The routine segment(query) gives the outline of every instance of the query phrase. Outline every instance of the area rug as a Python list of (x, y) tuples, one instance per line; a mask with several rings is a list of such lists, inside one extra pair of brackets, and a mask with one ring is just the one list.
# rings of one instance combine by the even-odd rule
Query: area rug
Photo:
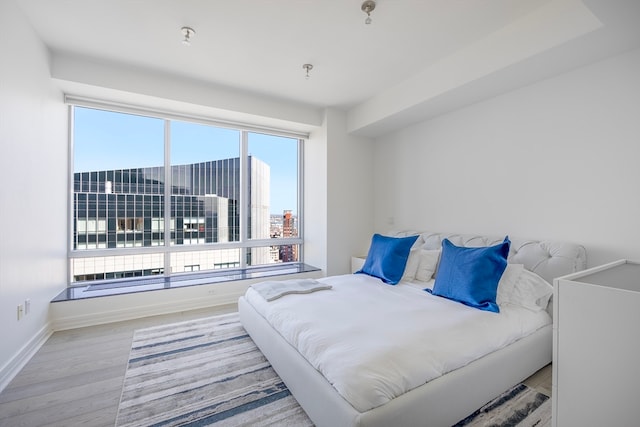
[(237, 426), (241, 425), (306, 426), (313, 425), (276, 373), (242, 327), (237, 313), (143, 329), (135, 331), (116, 422), (116, 426)]
[(476, 411), (468, 417), (458, 423), (453, 427), (508, 427), (512, 426), (525, 427), (547, 427), (551, 425), (551, 401), (549, 397), (523, 384), (520, 384), (505, 392)]
[[(116, 427), (163, 426), (313, 426), (313, 424), (240, 324), (238, 313), (137, 330), (134, 336), (116, 422)], [(544, 427), (550, 424), (551, 411), (549, 398), (521, 384), (513, 388), (460, 422), (455, 426), (497, 426)], [(544, 421), (548, 413), (548, 421)]]

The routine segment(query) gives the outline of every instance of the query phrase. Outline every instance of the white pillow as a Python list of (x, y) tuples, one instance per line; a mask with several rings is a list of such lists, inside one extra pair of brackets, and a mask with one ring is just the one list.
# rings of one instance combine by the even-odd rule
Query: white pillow
[(405, 268), (401, 281), (412, 281), (415, 279), (416, 273), (420, 263), (420, 253), (421, 249), (413, 247), (410, 251)]
[(553, 286), (537, 274), (525, 269), (523, 269), (514, 289), (513, 295), (511, 297), (511, 301), (531, 310), (536, 311), (540, 311), (545, 310), (553, 294)]
[(410, 252), (401, 281), (408, 281), (410, 282), (416, 280), (426, 282), (431, 280), (439, 260), (440, 250), (429, 250), (413, 247)]
[(510, 302), (517, 282), (524, 268), (523, 264), (514, 264), (508, 263), (506, 268), (502, 275), (498, 284), (496, 301), (499, 306)]
[(441, 250), (432, 250), (420, 249), (420, 262), (417, 270), (415, 276), (415, 280), (423, 282), (427, 282), (432, 279), (437, 267), (440, 258)]
[(548, 282), (538, 275), (526, 269), (520, 264), (508, 264), (500, 280), (498, 285), (496, 302), (500, 305), (507, 304), (517, 305), (533, 311), (541, 311), (546, 309), (551, 297), (553, 293), (553, 288)]

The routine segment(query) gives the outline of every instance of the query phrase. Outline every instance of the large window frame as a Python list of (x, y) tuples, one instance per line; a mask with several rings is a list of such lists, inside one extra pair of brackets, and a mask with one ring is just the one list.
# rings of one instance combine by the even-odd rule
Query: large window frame
[[(171, 255), (179, 253), (231, 249), (240, 249), (240, 264), (237, 268), (245, 270), (263, 267), (265, 265), (247, 266), (247, 251), (253, 248), (258, 248), (297, 245), (298, 251), (298, 260), (283, 264), (300, 264), (304, 262), (303, 246), (304, 214), (303, 210), (304, 202), (304, 141), (308, 139), (309, 134), (284, 129), (270, 128), (241, 123), (218, 120), (212, 118), (140, 107), (124, 104), (66, 95), (65, 100), (69, 110), (69, 133), (68, 238), (68, 286), (86, 286), (87, 282), (74, 282), (73, 261), (85, 258), (158, 254), (162, 254), (164, 258), (163, 276), (168, 277), (190, 274), (188, 273), (171, 273)], [(80, 250), (74, 249), (74, 205), (74, 116), (75, 106), (160, 119), (164, 121), (164, 177), (166, 185), (164, 191), (164, 241), (162, 245), (152, 246)], [(170, 240), (171, 214), (171, 121), (180, 121), (240, 131), (240, 197), (239, 204), (240, 226), (239, 241), (177, 245), (172, 245)], [(297, 139), (297, 223), (298, 235), (294, 237), (283, 237), (263, 239), (252, 239), (247, 236), (250, 224), (248, 198), (249, 191), (248, 138), (250, 133)], [(119, 279), (107, 279), (102, 281), (111, 281)]]

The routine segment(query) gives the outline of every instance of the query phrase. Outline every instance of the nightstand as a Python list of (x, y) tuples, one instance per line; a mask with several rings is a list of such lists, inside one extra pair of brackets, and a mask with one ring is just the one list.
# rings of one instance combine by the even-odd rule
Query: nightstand
[(637, 425), (638, 406), (637, 387), (640, 380), (638, 365), (640, 358), (640, 344), (638, 330), (640, 323), (640, 264), (624, 260), (558, 278), (554, 280), (554, 337), (553, 374), (553, 411), (552, 423), (554, 427), (576, 426)]

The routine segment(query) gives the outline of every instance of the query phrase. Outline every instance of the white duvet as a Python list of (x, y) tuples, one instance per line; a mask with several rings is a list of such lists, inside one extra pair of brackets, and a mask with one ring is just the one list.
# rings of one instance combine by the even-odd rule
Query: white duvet
[(388, 285), (377, 279), (363, 274), (324, 277), (321, 282), (332, 285), (332, 289), (319, 291), (309, 295), (288, 295), (269, 303), (250, 287), (245, 298), (268, 322), (316, 368), (354, 408), (361, 412), (377, 407), (406, 392), (530, 334), (551, 322), (550, 316), (544, 311), (532, 311), (525, 308), (509, 305), (501, 306), (498, 314), (479, 310), (430, 294), (411, 284)]

